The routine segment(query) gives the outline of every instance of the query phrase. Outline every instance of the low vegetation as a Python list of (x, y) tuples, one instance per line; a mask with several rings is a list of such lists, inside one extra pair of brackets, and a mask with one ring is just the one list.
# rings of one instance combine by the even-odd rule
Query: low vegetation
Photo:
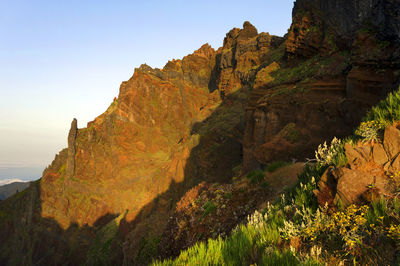
[(349, 64), (349, 58), (350, 58), (348, 53), (341, 53), (334, 57), (322, 57), (318, 55), (298, 64), (295, 67), (291, 66), (284, 66), (277, 71), (272, 73), (273, 81), (268, 85), (275, 86), (281, 84), (289, 83), (293, 83), (301, 81), (306, 81), (319, 78), (327, 73), (334, 75), (340, 74), (346, 70)]

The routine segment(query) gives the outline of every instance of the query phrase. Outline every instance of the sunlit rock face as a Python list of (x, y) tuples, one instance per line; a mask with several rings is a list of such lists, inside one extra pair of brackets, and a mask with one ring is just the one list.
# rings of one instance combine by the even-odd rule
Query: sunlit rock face
[[(127, 220), (132, 221), (144, 205), (149, 204), (157, 197), (168, 190), (172, 182), (193, 184), (201, 180), (223, 180), (231, 173), (231, 169), (239, 164), (241, 159), (241, 140), (244, 128), (244, 107), (249, 88), (244, 90), (243, 86), (250, 86), (258, 68), (272, 50), (280, 45), (284, 39), (264, 33), (258, 34), (257, 29), (247, 21), (240, 30), (236, 28), (227, 33), (223, 46), (216, 51), (207, 44), (181, 60), (170, 60), (163, 69), (153, 69), (145, 64), (137, 68), (131, 79), (121, 84), (119, 95), (110, 106), (108, 110), (75, 134), (74, 119), (69, 136), (68, 159), (64, 162), (65, 152), (60, 153), (51, 166), (44, 172), (42, 186), (43, 216), (54, 218), (67, 228), (71, 223), (94, 225), (98, 219), (109, 214), (119, 214), (128, 209)], [(220, 149), (225, 154), (219, 155), (215, 153)], [(212, 145), (216, 151), (209, 151)]]
[[(135, 264), (142, 238), (161, 235), (166, 226), (175, 204), (188, 190), (203, 181), (230, 183), (236, 169), (241, 169), (241, 174), (274, 161), (304, 160), (313, 157), (317, 145), (333, 138), (349, 135), (370, 106), (398, 85), (399, 67), (398, 37), (399, 32), (398, 1), (314, 1), (300, 0), (295, 3), (292, 24), (286, 36), (279, 37), (258, 31), (250, 22), (245, 22), (242, 29), (235, 28), (228, 32), (221, 47), (215, 50), (207, 44), (181, 60), (173, 59), (160, 70), (143, 65), (136, 69), (132, 77), (121, 84), (119, 94), (104, 113), (88, 123), (87, 127), (79, 129), (74, 119), (68, 138), (68, 148), (61, 151), (44, 171), (41, 181), (35, 184), (27, 194), (14, 200), (6, 206), (20, 206), (29, 201), (31, 205), (15, 209), (11, 220), (1, 221), (0, 240), (4, 243), (12, 243), (16, 239), (23, 239), (21, 243), (33, 243), (29, 252), (22, 250), (15, 253), (14, 259), (24, 252), (39, 255), (27, 259), (34, 262), (41, 261), (44, 247), (41, 243), (49, 241), (54, 244), (54, 260), (49, 260), (48, 265), (65, 263), (65, 254), (73, 254), (71, 264), (84, 262), (95, 238), (107, 228), (111, 231), (114, 264)], [(0, 252), (0, 264), (10, 261), (7, 251)], [(18, 234), (19, 228), (27, 228), (35, 233)]]

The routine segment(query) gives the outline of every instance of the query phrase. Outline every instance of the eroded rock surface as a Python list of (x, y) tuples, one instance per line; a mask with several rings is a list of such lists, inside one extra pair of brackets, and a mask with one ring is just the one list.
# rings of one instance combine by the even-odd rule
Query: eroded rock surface
[[(399, 8), (399, 3), (395, 1), (385, 1), (363, 0), (346, 1), (330, 0), (326, 1), (312, 0), (297, 0), (293, 12), (293, 21), (285, 41), (272, 59), (266, 61), (255, 77), (254, 87), (246, 111), (246, 127), (243, 145), (243, 169), (247, 171), (276, 160), (303, 160), (311, 157), (318, 144), (335, 137), (343, 137), (350, 134), (368, 108), (384, 97), (388, 92), (397, 88), (399, 83), (399, 64), (398, 59), (400, 18), (398, 13), (390, 8)], [(267, 117), (263, 124), (259, 124), (260, 113)], [(288, 127), (294, 129), (288, 133)]]

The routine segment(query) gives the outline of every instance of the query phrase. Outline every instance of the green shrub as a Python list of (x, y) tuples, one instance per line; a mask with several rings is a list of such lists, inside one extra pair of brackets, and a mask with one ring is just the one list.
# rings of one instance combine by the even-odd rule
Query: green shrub
[(268, 183), (264, 181), (264, 182), (261, 183), (260, 186), (265, 189), (269, 187), (269, 184)]
[(288, 205), (293, 204), (300, 208), (306, 208), (311, 209), (314, 213), (318, 208), (318, 203), (316, 198), (313, 192), (313, 190), (317, 189), (317, 185), (322, 175), (329, 166), (318, 164), (307, 164), (306, 165), (302, 173), (298, 176), (298, 180), (296, 185), (288, 190), (283, 205)]
[(366, 117), (362, 121), (377, 121), (383, 124), (389, 124), (394, 122), (400, 120), (400, 90), (396, 90), (396, 91), (389, 93), (387, 97), (383, 100), (379, 102), (376, 106), (372, 107), (370, 111), (368, 111)]
[(282, 129), (284, 136), (285, 139), (291, 143), (298, 143), (301, 139), (302, 136), (300, 130), (297, 128), (295, 123), (289, 123)]
[(261, 169), (257, 169), (257, 170), (252, 171), (247, 174), (246, 176), (250, 181), (250, 182), (254, 184), (256, 183), (260, 183), (264, 178), (265, 173)]
[(232, 193), (229, 192), (229, 193), (224, 194), (224, 198), (227, 199), (231, 199), (232, 197)]
[(213, 213), (217, 210), (217, 207), (213, 201), (207, 201), (203, 206), (204, 211), (203, 213), (203, 217), (207, 216), (208, 214)]
[(154, 236), (150, 236), (146, 238), (142, 238), (140, 242), (138, 251), (137, 256), (135, 262), (140, 265), (148, 265), (152, 260), (154, 258), (158, 255), (158, 249), (161, 238), (160, 236), (152, 237)]

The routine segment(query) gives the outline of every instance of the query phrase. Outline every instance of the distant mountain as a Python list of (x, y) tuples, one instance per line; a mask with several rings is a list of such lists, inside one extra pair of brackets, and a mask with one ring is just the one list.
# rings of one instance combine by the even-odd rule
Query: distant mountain
[[(13, 195), (18, 191), (20, 192), (20, 191), (24, 190), (29, 187), (30, 183), (31, 182), (24, 182), (17, 179), (10, 179), (8, 180), (4, 180), (0, 181), (0, 200), (3, 200)], [(17, 180), (17, 182), (14, 181)]]
[(0, 186), (6, 185), (9, 184), (16, 182), (24, 182), (23, 180), (14, 178), (12, 179), (8, 179), (0, 180)]

